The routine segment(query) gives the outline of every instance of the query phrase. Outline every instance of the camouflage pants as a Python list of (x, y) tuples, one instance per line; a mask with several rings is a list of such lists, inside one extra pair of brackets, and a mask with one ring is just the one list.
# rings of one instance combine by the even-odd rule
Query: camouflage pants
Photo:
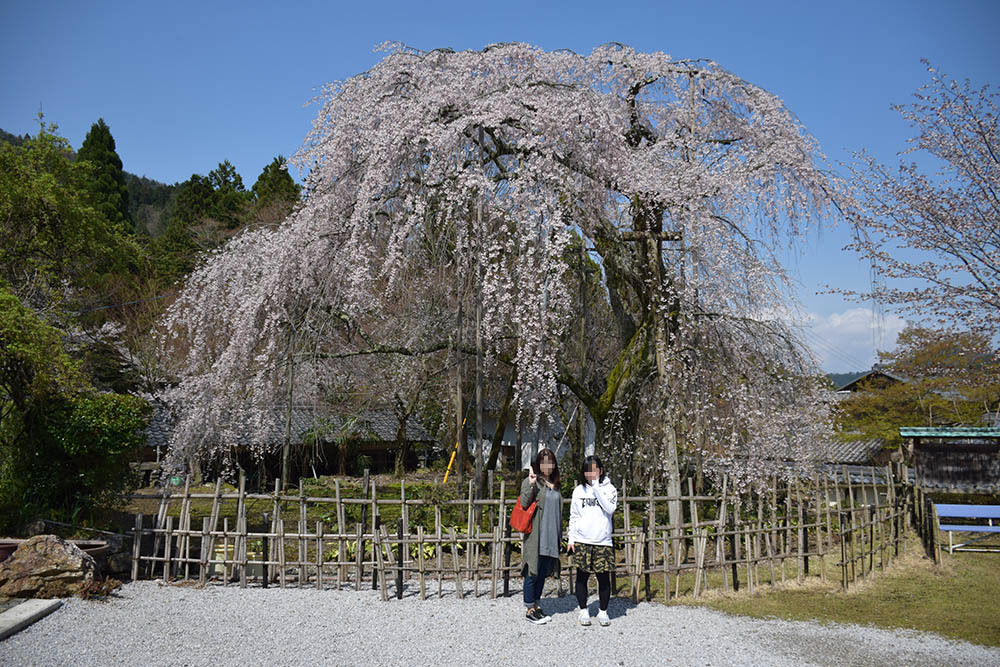
[(613, 571), (615, 563), (615, 554), (613, 546), (605, 545), (575, 544), (572, 556), (572, 565), (587, 572), (595, 573)]

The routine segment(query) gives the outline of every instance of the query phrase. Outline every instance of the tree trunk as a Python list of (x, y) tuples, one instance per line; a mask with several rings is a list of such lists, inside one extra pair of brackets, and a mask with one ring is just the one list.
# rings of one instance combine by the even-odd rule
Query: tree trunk
[(408, 419), (407, 415), (398, 420), (396, 438), (397, 452), (396, 452), (394, 473), (397, 478), (403, 477), (405, 473), (405, 464), (409, 449), (409, 443), (407, 439), (405, 430)]
[(510, 379), (502, 408), (498, 416), (498, 420), (492, 440), (489, 459), (485, 468), (481, 471), (480, 480), (480, 488), (485, 487), (489, 470), (495, 470), (502, 443), (506, 425), (513, 396), (513, 391), (516, 380), (517, 372), (516, 366), (511, 372)]

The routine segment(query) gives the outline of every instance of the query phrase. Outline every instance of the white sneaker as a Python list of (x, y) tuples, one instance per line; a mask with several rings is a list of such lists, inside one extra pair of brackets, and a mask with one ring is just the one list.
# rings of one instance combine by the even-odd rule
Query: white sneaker
[[(597, 616), (597, 620), (601, 626), (606, 626), (610, 625), (610, 620), (606, 611), (607, 610), (600, 610)], [(589, 625), (589, 618), (588, 623)]]
[(578, 619), (580, 625), (585, 626), (591, 626), (591, 618), (590, 614), (589, 609), (585, 608), (579, 611), (579, 615)]

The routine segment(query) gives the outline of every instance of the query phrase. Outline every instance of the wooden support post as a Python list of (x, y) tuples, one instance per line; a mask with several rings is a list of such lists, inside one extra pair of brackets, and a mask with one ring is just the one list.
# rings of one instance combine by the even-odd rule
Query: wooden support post
[(442, 554), (443, 550), (442, 539), (442, 526), (440, 506), (435, 505), (435, 537), (438, 585), (438, 594), (439, 600), (443, 595), (443, 558)]
[(337, 563), (337, 586), (339, 590), (346, 576), (346, 555), (345, 529), (346, 523), (344, 510), (344, 506), (341, 499), (340, 480), (336, 478), (335, 483), (336, 525), (338, 550)]
[[(496, 599), (498, 570), (501, 563), (501, 537), (502, 535), (500, 526), (491, 524), (491, 537), (489, 553), (490, 557), (490, 572), (491, 576), (490, 585), (490, 595), (491, 599)], [(490, 515), (493, 516), (492, 505), (490, 505)]]
[(668, 603), (670, 598), (670, 579), (669, 570), (670, 560), (669, 556), (670, 552), (669, 547), (669, 530), (665, 528), (662, 532), (663, 558), (662, 563), (663, 590), (664, 603)]
[(286, 588), (286, 573), (285, 540), (285, 534), (284, 519), (279, 517), (278, 523), (277, 547), (279, 568), (280, 588)]
[(740, 558), (740, 541), (738, 513), (735, 510), (739, 500), (738, 496), (735, 503), (734, 501), (734, 510), (731, 521), (731, 529), (730, 542), (732, 550), (731, 566), (732, 568), (732, 582), (734, 592), (738, 592), (740, 585), (738, 571), (738, 561)]
[(371, 519), (373, 542), (373, 562), (372, 591), (377, 589), (379, 575), (376, 571), (374, 560), (375, 560), (375, 543), (380, 526), (380, 518), (378, 514), (377, 499), (377, 489), (375, 480), (370, 480), (370, 487)]
[(396, 584), (396, 595), (397, 599), (402, 599), (403, 595), (403, 582), (405, 553), (407, 545), (404, 539), (404, 520), (401, 516), (397, 521), (397, 530), (398, 548), (397, 561)]
[(424, 530), (423, 526), (418, 524), (417, 529), (417, 560), (420, 597), (421, 601), (426, 599), (425, 579), (424, 548)]
[(324, 521), (317, 521), (315, 530), (316, 540), (316, 588), (322, 591), (324, 584), (323, 568), (324, 566)]
[(409, 525), (407, 501), (405, 487), (405, 479), (400, 479), (400, 507), (401, 517), (403, 521), (403, 529), (405, 534), (409, 536), (410, 530)]
[(376, 582), (380, 580), (382, 584), (379, 590), (382, 602), (387, 601), (387, 592), (385, 583), (384, 568), (384, 563), (382, 547), (382, 530), (381, 528), (373, 533), (373, 538), (372, 542), (373, 548), (373, 586), (377, 586)]
[(178, 564), (178, 575), (180, 571), (180, 564), (183, 563), (183, 580), (187, 581), (189, 577), (190, 526), (190, 488), (191, 476), (189, 473), (185, 478), (184, 493), (179, 521), (179, 525), (180, 533), (178, 539), (178, 557), (181, 559)]
[[(828, 480), (824, 475), (823, 482), (826, 517), (826, 530), (828, 542), (828, 550), (832, 552), (834, 548), (831, 511), (831, 503), (829, 493), (829, 485)], [(839, 510), (840, 505), (838, 501), (837, 506)]]
[(271, 519), (268, 513), (263, 513), (262, 522), (261, 554), (262, 562), (262, 566), (261, 570), (262, 576), (262, 587), (266, 589), (269, 587), (270, 576), (271, 570), (270, 566), (271, 558), (271, 542), (270, 537), (272, 524)]
[(641, 533), (635, 532), (631, 536), (633, 543), (634, 567), (631, 577), (631, 596), (634, 603), (638, 602), (639, 583), (640, 575), (645, 566), (643, 559), (643, 551), (639, 544), (642, 537)]
[(687, 482), (689, 497), (689, 513), (690, 513), (692, 541), (695, 549), (695, 568), (694, 572), (695, 578), (693, 585), (693, 596), (697, 598), (701, 590), (701, 579), (703, 575), (704, 553), (704, 544), (701, 536), (703, 532), (699, 524), (699, 520), (697, 503), (694, 499), (695, 495), (693, 480), (689, 477)]
[(247, 588), (248, 570), (248, 558), (249, 544), (248, 535), (249, 531), (247, 517), (243, 515), (237, 518), (237, 530), (239, 547), (237, 551), (241, 565), (240, 570), (240, 588)]
[(804, 527), (805, 521), (805, 516), (800, 487), (799, 477), (795, 475), (793, 481), (795, 485), (798, 524), (797, 529), (797, 582), (801, 584), (804, 580), (804, 576), (808, 573), (808, 563), (806, 554), (807, 550), (807, 535)]
[(166, 523), (165, 543), (163, 555), (164, 559), (163, 561), (162, 578), (164, 583), (168, 582), (170, 578), (171, 558), (171, 552), (173, 532), (173, 516), (166, 516)]
[(449, 529), (449, 538), (452, 545), (452, 558), (456, 589), (456, 593), (459, 599), (464, 599), (464, 586), (462, 580), (460, 560), (458, 552), (458, 543), (454, 527)]
[(214, 558), (215, 544), (215, 538), (214, 534), (218, 528), (218, 524), (220, 509), (222, 486), (222, 480), (221, 476), (217, 478), (213, 496), (212, 507), (209, 519), (209, 530), (208, 543), (206, 548), (210, 559)]
[(143, 515), (139, 512), (135, 517), (135, 523), (133, 537), (132, 564), (131, 577), (132, 581), (137, 581), (139, 577), (139, 570), (141, 555), (141, 546), (143, 530)]
[(503, 597), (509, 597), (510, 593), (509, 583), (510, 573), (509, 569), (510, 567), (511, 549), (509, 541), (511, 537), (511, 527), (509, 523), (507, 523), (504, 530), (505, 541), (504, 542), (504, 552), (503, 563), (504, 567), (503, 576)]
[[(468, 486), (467, 511), (466, 534), (470, 539), (474, 533), (474, 481), (469, 479)], [(472, 564), (472, 557), (473, 551), (471, 542), (466, 544), (466, 571), (471, 570)]]
[(785, 557), (790, 555), (792, 542), (792, 510), (791, 501), (792, 489), (790, 485), (786, 483), (784, 527), (783, 554), (781, 568), (781, 573), (782, 583), (785, 584)]
[(212, 555), (209, 551), (209, 543), (210, 521), (210, 517), (203, 517), (202, 522), (202, 534), (200, 543), (199, 558), (199, 585), (205, 585), (207, 578), (208, 562)]
[[(154, 532), (152, 556), (156, 557), (160, 550), (164, 536), (163, 530), (164, 530), (169, 509), (170, 498), (168, 489), (166, 483), (163, 487), (162, 493), (157, 513), (153, 527)], [(151, 579), (155, 578), (155, 574), (156, 560), (150, 560), (149, 577)]]
[(363, 574), (363, 555), (364, 551), (363, 530), (363, 526), (360, 522), (356, 524), (356, 540), (355, 563), (355, 570), (356, 574), (355, 581), (355, 590), (361, 590)]
[(841, 588), (846, 591), (849, 585), (847, 558), (847, 536), (844, 530), (844, 513), (841, 509), (838, 514), (838, 518), (841, 552)]
[(825, 510), (828, 514), (828, 506), (821, 501), (820, 496), (820, 479), (818, 475), (816, 478), (815, 502), (816, 506), (816, 542), (820, 568), (820, 575), (821, 581), (825, 582), (825, 561), (826, 549), (824, 548), (827, 541), (822, 531), (822, 515)]
[(746, 553), (747, 579), (748, 590), (751, 594), (755, 591), (754, 570), (754, 554), (751, 543), (751, 538), (749, 526), (744, 533)]
[(641, 537), (643, 545), (642, 550), (643, 555), (642, 562), (643, 564), (641, 570), (643, 574), (644, 586), (644, 592), (646, 601), (650, 601), (651, 597), (651, 585), (649, 567), (650, 559), (649, 536), (649, 526), (648, 517), (644, 516), (642, 520), (642, 528)]
[(697, 529), (696, 546), (695, 548), (696, 552), (695, 558), (696, 562), (695, 577), (695, 586), (693, 594), (695, 598), (699, 597), (703, 585), (707, 586), (707, 576), (705, 572), (705, 558), (707, 547), (708, 538), (706, 529), (703, 527)]
[(299, 488), (298, 505), (299, 511), (297, 532), (299, 536), (297, 540), (298, 546), (298, 587), (303, 589), (307, 576), (306, 562), (307, 548), (304, 535), (307, 531), (307, 513), (304, 486), (304, 480), (301, 476), (299, 479)]
[(850, 547), (851, 577), (853, 585), (857, 583), (857, 567), (856, 569), (857, 558), (855, 542), (855, 535), (857, 530), (856, 521), (856, 511), (852, 504), (850, 511), (850, 531), (849, 535)]
[(724, 534), (726, 526), (728, 476), (723, 476), (722, 494), (717, 513), (718, 521), (716, 531), (716, 559), (722, 575), (722, 586), (724, 591), (729, 591), (729, 583), (728, 572), (726, 567), (725, 540)]
[(372, 547), (373, 560), (372, 565), (372, 590), (377, 590), (379, 580), (383, 574), (380, 568), (376, 568), (376, 552), (379, 547), (378, 545), (381, 526), (381, 519), (380, 514), (373, 514)]

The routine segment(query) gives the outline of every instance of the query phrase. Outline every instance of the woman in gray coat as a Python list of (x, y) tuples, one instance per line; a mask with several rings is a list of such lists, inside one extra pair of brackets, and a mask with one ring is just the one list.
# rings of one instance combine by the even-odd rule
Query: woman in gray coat
[(536, 624), (548, 623), (551, 618), (543, 613), (538, 603), (543, 590), (545, 578), (558, 564), (562, 534), (562, 500), (559, 483), (558, 463), (552, 450), (542, 449), (537, 454), (521, 487), (520, 500), (521, 506), (526, 508), (537, 499), (537, 507), (532, 519), (532, 530), (523, 538), (522, 555), (522, 573), (524, 577), (523, 599), (526, 607), (526, 620)]

